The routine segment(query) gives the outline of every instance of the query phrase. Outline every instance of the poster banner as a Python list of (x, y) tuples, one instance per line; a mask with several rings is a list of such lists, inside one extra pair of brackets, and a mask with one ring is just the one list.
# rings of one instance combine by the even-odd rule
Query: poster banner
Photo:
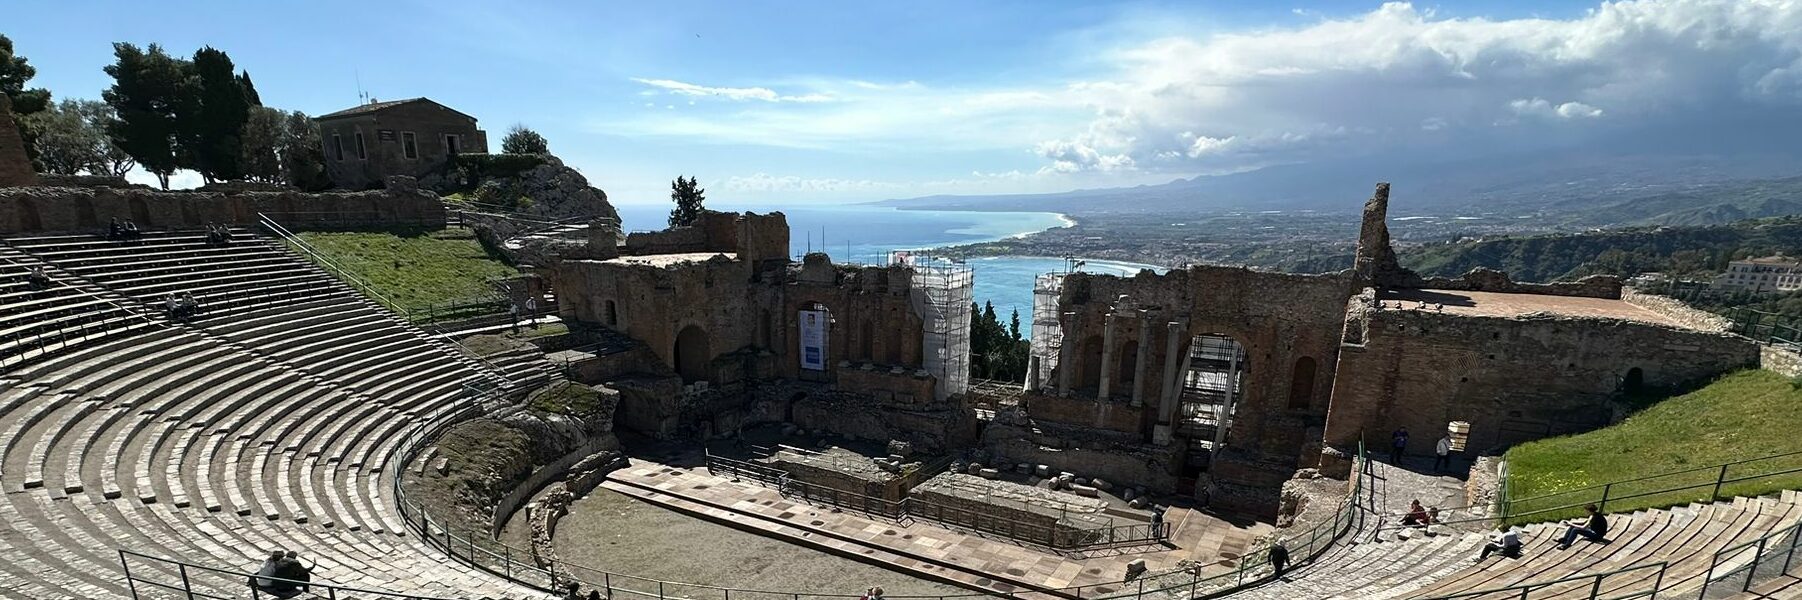
[(801, 310), (799, 314), (799, 329), (801, 368), (819, 371), (825, 370), (826, 351), (825, 344), (828, 317), (826, 311), (814, 310)]

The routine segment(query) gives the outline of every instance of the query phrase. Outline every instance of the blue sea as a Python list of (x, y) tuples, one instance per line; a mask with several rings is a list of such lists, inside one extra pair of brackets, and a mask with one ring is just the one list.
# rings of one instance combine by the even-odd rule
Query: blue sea
[[(926, 249), (939, 246), (997, 240), (1069, 225), (1068, 221), (1057, 213), (908, 210), (872, 205), (807, 205), (782, 207), (730, 205), (708, 206), (726, 211), (784, 212), (791, 229), (791, 250), (797, 258), (809, 251), (826, 251), (836, 262), (883, 263), (889, 251)], [(1019, 310), (1023, 324), (1030, 321), (1034, 278), (1043, 273), (1066, 271), (1066, 260), (1053, 257), (996, 257), (969, 260), (975, 278), (973, 293), (977, 302), (991, 302), (1005, 323), (1011, 310)], [(668, 205), (618, 205), (623, 227), (628, 231), (661, 229), (667, 225)], [(1146, 267), (1162, 272), (1161, 267), (1111, 261), (1086, 260), (1083, 272), (1131, 275)]]

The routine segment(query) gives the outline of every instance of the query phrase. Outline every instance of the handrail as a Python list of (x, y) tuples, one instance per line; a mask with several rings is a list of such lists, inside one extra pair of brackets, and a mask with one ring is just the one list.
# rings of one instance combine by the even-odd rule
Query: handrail
[[(413, 326), (416, 320), (410, 311), (376, 290), (372, 284), (356, 276), (290, 231), (263, 213), (258, 213), (261, 223), (276, 233), (280, 237), (316, 260), (318, 264), (328, 266), (330, 273), (349, 283), (352, 288), (362, 292), (377, 300), (379, 304), (387, 307), (401, 317), (408, 326)], [(449, 340), (461, 350), (458, 355), (471, 359), (489, 369), (493, 375), (501, 380), (504, 386), (509, 386), (514, 383), (499, 366), (465, 346), (458, 340)]]
[[(1495, 518), (1518, 523), (1519, 518), (1571, 510), (1590, 504), (1596, 504), (1600, 512), (1606, 512), (1607, 503), (1676, 493), (1691, 490), (1710, 490), (1706, 500), (1712, 502), (1722, 499), (1722, 490), (1732, 484), (1802, 472), (1802, 466), (1790, 467), (1730, 476), (1731, 467), (1775, 459), (1802, 456), (1802, 452), (1785, 452), (1758, 457), (1592, 485), (1568, 490), (1543, 494), (1521, 499), (1503, 498), (1501, 513)], [(1675, 485), (1618, 495), (1613, 492), (1617, 486), (1682, 475), (1706, 474), (1710, 472), (1716, 475), (1708, 480), (1691, 484)], [(1577, 501), (1524, 511), (1519, 510), (1522, 506), (1539, 500), (1576, 494), (1585, 495), (1600, 490), (1599, 498), (1586, 497)]]
[(1087, 600), (1112, 600), (1170, 592), (1181, 592), (1183, 598), (1217, 597), (1260, 585), (1274, 579), (1273, 570), (1267, 570), (1270, 549), (1279, 542), (1290, 551), (1292, 560), (1288, 564), (1292, 567), (1311, 563), (1360, 522), (1367, 509), (1359, 503), (1360, 496), (1368, 491), (1367, 480), (1371, 475), (1370, 464), (1360, 441), (1353, 463), (1351, 489), (1335, 510), (1332, 521), (1324, 521), (1304, 531), (1285, 536), (1273, 536), (1273, 543), (1243, 556), (1233, 570), (1202, 579), (1198, 570), (1190, 570), (1190, 581), (1184, 584), (1178, 576), (1175, 583), (1147, 590), (1144, 582), (1150, 579), (1169, 578), (1174, 572), (1139, 578), (1139, 588), (1136, 592), (1091, 598)]
[[(58, 286), (69, 289), (82, 296), (108, 305), (126, 314), (128, 318), (140, 319), (145, 323), (151, 325), (157, 324), (158, 320), (111, 299), (98, 295), (56, 278), (50, 278), (52, 286)], [(58, 272), (64, 273), (85, 279), (78, 274), (70, 273), (60, 268), (40, 260), (34, 265), (29, 265), (9, 256), (0, 256), (0, 260), (4, 260), (11, 265), (28, 269), (35, 267), (56, 268)], [(30, 254), (16, 249), (12, 250), (30, 257)], [(104, 325), (105, 319), (101, 319), (102, 331), (108, 330)], [(22, 365), (25, 361), (22, 357), (14, 366)], [(58, 324), (57, 329), (59, 333), (63, 332), (64, 328)], [(4, 363), (4, 357), (0, 357), (0, 363)], [(62, 343), (67, 347), (67, 342), (65, 338)], [(83, 326), (80, 330), (85, 332), (87, 328)]]
[(350, 283), (382, 304), (411, 321), (411, 315), (405, 307), (381, 293), (370, 283), (357, 276), (328, 257), (323, 253), (263, 213), (258, 213), (261, 224), (275, 232), (285, 241), (300, 249), (320, 264), (329, 267), (334, 274)]
[[(1550, 581), (1526, 583), (1504, 587), (1467, 591), (1453, 594), (1422, 599), (1427, 600), (1454, 600), (1519, 591), (1519, 595), (1509, 594), (1522, 600), (1530, 600), (1534, 590), (1580, 582), (1592, 582), (1588, 594), (1582, 597), (1588, 600), (1624, 600), (1646, 597), (1656, 597), (1669, 565), (1663, 561), (1630, 566), (1602, 573), (1572, 576)], [(1634, 572), (1630, 581), (1644, 581), (1650, 578), (1653, 582), (1650, 590), (1603, 597), (1602, 592), (1603, 582), (1610, 577)], [(1569, 598), (1567, 589), (1556, 594), (1559, 598)], [(1656, 574), (1637, 573), (1649, 569), (1656, 569)]]
[[(250, 584), (251, 578), (264, 579), (306, 587), (314, 598), (341, 598), (343, 593), (401, 600), (461, 600), (457, 598), (438, 596), (425, 596), (310, 581), (294, 580), (248, 572), (207, 566), (164, 557), (150, 555), (121, 548), (117, 550), (128, 588), (134, 600), (141, 597), (140, 584), (180, 593), (188, 598), (203, 598), (211, 600), (235, 600), (243, 596), (238, 594), (222, 595), (211, 593), (213, 586), (196, 585), (194, 572), (226, 576), (226, 589), (248, 589), (253, 600), (265, 597), (276, 598), (274, 594), (260, 590)], [(166, 569), (173, 566), (180, 581), (179, 585), (149, 578), (132, 573), (132, 558)], [(225, 592), (224, 588), (213, 591)]]
[[(1705, 572), (1699, 598), (1707, 598), (1713, 586), (1717, 583), (1744, 572), (1745, 576), (1743, 583), (1738, 586), (1737, 592), (1748, 592), (1752, 585), (1759, 580), (1759, 567), (1761, 563), (1782, 553), (1784, 557), (1781, 564), (1766, 574), (1768, 578), (1788, 573), (1793, 564), (1798, 547), (1802, 547), (1802, 523), (1794, 523), (1753, 540), (1749, 540), (1716, 551), (1711, 558), (1709, 569)], [(1748, 556), (1741, 556), (1737, 561), (1731, 557), (1750, 548), (1754, 551)], [(1720, 570), (1724, 563), (1728, 567), (1724, 570)]]
[(1629, 483), (1688, 473), (1719, 469), (1719, 468), (1759, 461), (1798, 455), (1802, 455), (1802, 451), (1792, 451), (1739, 460), (1680, 470), (1613, 481), (1534, 496), (1515, 500), (1519, 502), (1524, 502), (1558, 495), (1603, 488), (1607, 486)]

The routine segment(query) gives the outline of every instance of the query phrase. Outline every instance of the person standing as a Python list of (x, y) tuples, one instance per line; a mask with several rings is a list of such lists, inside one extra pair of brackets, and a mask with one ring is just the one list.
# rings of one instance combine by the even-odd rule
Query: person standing
[(1273, 577), (1280, 579), (1283, 575), (1289, 560), (1289, 554), (1287, 548), (1279, 541), (1274, 541), (1269, 550), (1269, 559), (1273, 567), (1274, 572)]
[(1449, 467), (1449, 460), (1452, 447), (1452, 440), (1449, 433), (1441, 437), (1436, 445), (1435, 450), (1436, 455), (1434, 467), (1434, 472), (1441, 472)]
[(1391, 464), (1399, 466), (1407, 446), (1409, 434), (1405, 426), (1395, 430), (1392, 434), (1391, 457)]

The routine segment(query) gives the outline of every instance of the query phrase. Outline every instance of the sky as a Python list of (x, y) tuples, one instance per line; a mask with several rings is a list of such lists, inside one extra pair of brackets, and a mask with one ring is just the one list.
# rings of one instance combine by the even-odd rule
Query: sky
[(1794, 142), (1771, 123), (1802, 123), (1802, 0), (1650, 0), (1612, 3), (1508, 1), (1426, 3), (1229, 1), (1151, 2), (966, 1), (852, 2), (594, 2), (411, 0), (305, 3), (96, 0), (13, 2), (0, 29), (39, 72), (30, 85), (49, 88), (58, 98), (99, 98), (113, 42), (156, 43), (183, 56), (206, 44), (224, 50), (253, 77), (265, 105), (317, 115), (356, 105), (360, 91), (382, 100), (425, 96), (477, 117), (496, 151), (503, 131), (519, 123), (545, 134), (554, 153), (621, 204), (665, 203), (673, 177), (697, 176), (713, 201), (750, 204), (831, 203), (944, 194), (1024, 193), (1135, 185), (1381, 152), (1417, 158), (1492, 149), (1644, 139), (1677, 146), (1700, 137), (1782, 145)]

